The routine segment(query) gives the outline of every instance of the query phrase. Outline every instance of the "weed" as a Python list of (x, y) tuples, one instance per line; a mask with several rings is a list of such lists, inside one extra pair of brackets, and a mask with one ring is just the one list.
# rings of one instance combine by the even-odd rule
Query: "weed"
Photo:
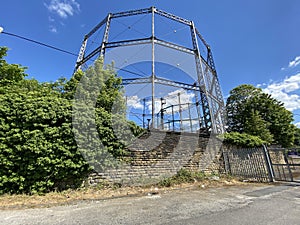
[(175, 176), (169, 177), (162, 180), (158, 183), (158, 186), (163, 187), (168, 187), (179, 184), (186, 183), (192, 183), (204, 180), (204, 178), (205, 180), (207, 175), (205, 173), (201, 172), (194, 172), (184, 169), (182, 169), (178, 171), (178, 172)]

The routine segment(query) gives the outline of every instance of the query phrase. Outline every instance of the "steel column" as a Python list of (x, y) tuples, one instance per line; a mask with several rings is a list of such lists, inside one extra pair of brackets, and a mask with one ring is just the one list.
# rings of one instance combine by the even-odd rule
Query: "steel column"
[(207, 92), (205, 80), (204, 73), (202, 65), (200, 52), (199, 50), (197, 38), (194, 24), (192, 21), (190, 26), (192, 37), (193, 46), (195, 53), (195, 57), (196, 67), (198, 79), (198, 84), (201, 90), (200, 94), (202, 105), (204, 119), (205, 127), (207, 131), (210, 131), (212, 127), (212, 122), (210, 106), (208, 100), (208, 94)]
[(152, 129), (154, 125), (155, 115), (155, 42), (154, 44), (155, 38), (155, 9), (156, 8), (152, 7), (152, 43), (152, 73), (151, 77), (152, 89)]

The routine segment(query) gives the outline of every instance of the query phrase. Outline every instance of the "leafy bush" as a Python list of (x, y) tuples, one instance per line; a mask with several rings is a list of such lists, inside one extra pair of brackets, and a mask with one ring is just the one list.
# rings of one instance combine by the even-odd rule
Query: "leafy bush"
[(266, 141), (264, 141), (261, 139), (259, 137), (244, 133), (232, 132), (228, 133), (226, 133), (223, 135), (224, 141), (224, 143), (232, 145), (234, 145), (242, 147), (258, 147), (264, 145), (262, 144), (267, 144)]
[[(9, 193), (28, 193), (33, 194), (78, 187), (92, 169), (83, 157), (83, 151), (79, 150), (74, 135), (77, 131), (72, 123), (74, 102), (73, 97), (84, 74), (80, 70), (68, 81), (61, 79), (53, 83), (41, 83), (35, 80), (26, 80), (25, 68), (7, 63), (3, 58), (6, 54), (7, 48), (0, 48), (0, 194)], [(92, 134), (96, 137), (91, 143), (83, 134), (84, 143), (94, 146), (95, 142), (102, 142), (112, 155), (116, 157), (124, 154), (124, 144), (119, 141), (113, 131), (111, 107), (117, 98), (119, 101), (117, 118), (122, 125), (128, 123), (125, 118), (121, 86), (121, 80), (116, 77), (112, 69), (103, 70), (103, 65), (100, 58), (94, 66), (89, 68), (86, 80), (93, 78), (92, 82), (100, 82), (103, 87), (97, 96), (96, 109), (93, 104), (93, 112), (96, 117), (86, 118), (85, 113), (87, 108), (83, 105), (82, 125), (87, 126), (86, 132), (90, 132), (89, 125), (93, 118), (96, 126)], [(129, 127), (136, 135), (142, 131), (130, 122)], [(91, 152), (86, 153), (90, 155), (95, 153), (96, 156), (101, 156), (101, 149), (93, 148)], [(89, 90), (82, 89), (89, 95), (95, 94)], [(105, 163), (111, 163), (108, 158)]]
[(40, 193), (55, 190), (59, 190), (77, 187), (88, 172), (89, 167), (78, 151), (72, 132), (71, 116), (72, 108), (69, 101), (61, 97), (59, 93), (52, 91), (47, 87), (41, 85), (34, 80), (25, 80), (15, 85), (0, 87), (0, 184), (0, 194), (7, 193)]
[(177, 184), (186, 183), (192, 183), (196, 181), (200, 181), (204, 179), (205, 179), (205, 174), (202, 172), (192, 172), (188, 170), (184, 169), (180, 169), (176, 175), (162, 180), (158, 183), (159, 186), (164, 187), (169, 187)]

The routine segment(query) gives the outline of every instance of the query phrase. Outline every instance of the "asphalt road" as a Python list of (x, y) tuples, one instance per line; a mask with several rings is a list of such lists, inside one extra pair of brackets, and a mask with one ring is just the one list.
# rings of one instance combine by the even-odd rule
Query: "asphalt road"
[(185, 224), (202, 224), (209, 225), (220, 224), (224, 225), (231, 224), (249, 224), (296, 225), (300, 225), (300, 186), (286, 184), (284, 185), (272, 185), (260, 186), (254, 185), (214, 188), (205, 189), (199, 188), (192, 190), (181, 190), (144, 196), (119, 198), (107, 200), (91, 201), (81, 202), (74, 205), (62, 206), (47, 208), (15, 210), (6, 210), (0, 211), (0, 224), (6, 224), (13, 225), (20, 224), (25, 225), (45, 224), (49, 225), (58, 224), (70, 225), (77, 224), (86, 224), (90, 225), (99, 224), (107, 225), (114, 224), (164, 224), (180, 225)]

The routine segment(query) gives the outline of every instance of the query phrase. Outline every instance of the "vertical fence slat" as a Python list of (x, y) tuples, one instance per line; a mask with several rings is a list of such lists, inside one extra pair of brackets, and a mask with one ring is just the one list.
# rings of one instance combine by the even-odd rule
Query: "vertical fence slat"
[(264, 148), (260, 148), (247, 148), (239, 149), (223, 150), (223, 152), (225, 171), (231, 175), (239, 177), (243, 179), (249, 179), (261, 182), (268, 181), (274, 181), (270, 179), (270, 172), (268, 169), (269, 165), (265, 156)]

